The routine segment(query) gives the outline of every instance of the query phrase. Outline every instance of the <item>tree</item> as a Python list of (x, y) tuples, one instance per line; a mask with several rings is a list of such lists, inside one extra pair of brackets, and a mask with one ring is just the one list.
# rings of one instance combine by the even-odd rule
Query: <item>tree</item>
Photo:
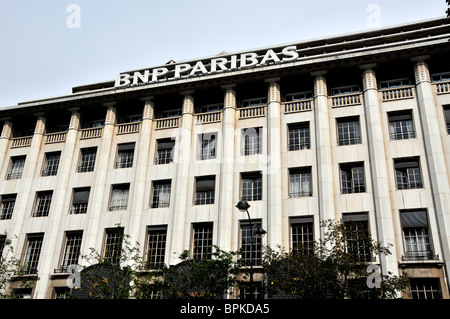
[(368, 285), (368, 279), (372, 273), (368, 273), (368, 268), (372, 263), (373, 257), (380, 254), (389, 255), (389, 247), (382, 246), (379, 242), (373, 241), (368, 233), (360, 230), (357, 223), (346, 223), (327, 220), (320, 226), (326, 229), (324, 239), (317, 241), (310, 247), (299, 247), (289, 252), (280, 249), (276, 250), (266, 247), (263, 259), (263, 265), (266, 278), (268, 282), (268, 293), (273, 297), (319, 299), (364, 299), (371, 298), (375, 299), (396, 298), (399, 291), (404, 291), (410, 280), (405, 276), (396, 277), (390, 273), (386, 275), (376, 274), (381, 280), (378, 287), (370, 289)]
[(222, 251), (215, 245), (210, 259), (193, 260), (189, 258), (189, 251), (184, 251), (180, 256), (181, 263), (164, 270), (163, 281), (161, 286), (163, 298), (180, 298), (193, 299), (197, 298), (214, 299), (220, 299), (224, 297), (228, 289), (237, 283), (235, 274), (240, 272), (236, 257), (239, 253)]

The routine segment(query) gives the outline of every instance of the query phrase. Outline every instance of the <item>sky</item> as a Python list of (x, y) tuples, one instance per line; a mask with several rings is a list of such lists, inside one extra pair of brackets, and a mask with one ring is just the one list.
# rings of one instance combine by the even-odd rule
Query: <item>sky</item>
[(437, 18), (445, 16), (447, 5), (445, 0), (327, 0), (221, 0), (68, 0), (0, 0), (0, 107), (13, 106), (25, 101), (69, 94), (74, 86), (112, 80), (121, 72), (162, 65), (171, 60), (180, 61), (216, 55), (224, 51), (231, 53), (298, 42)]

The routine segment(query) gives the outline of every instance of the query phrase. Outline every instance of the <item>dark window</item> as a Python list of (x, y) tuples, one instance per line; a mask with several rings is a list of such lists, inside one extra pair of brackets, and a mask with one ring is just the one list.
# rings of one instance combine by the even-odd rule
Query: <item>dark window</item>
[(66, 232), (65, 236), (65, 240), (63, 249), (63, 256), (60, 265), (60, 271), (65, 273), (68, 269), (68, 266), (73, 265), (78, 265), (80, 255), (82, 238), (82, 231), (72, 231), (70, 232)]
[(301, 197), (305, 197), (312, 196), (311, 167), (305, 167), (303, 168), (293, 168), (289, 169), (289, 198)]
[(203, 134), (199, 134), (199, 146), (198, 159), (201, 160), (215, 159), (216, 157), (217, 138), (217, 133), (207, 133)]
[(90, 172), (94, 170), (94, 169), (96, 158), (97, 149), (95, 148), (89, 148), (87, 149), (82, 149), (81, 152), (81, 156), (79, 164), (77, 168), (77, 172)]
[(172, 163), (173, 161), (173, 151), (175, 143), (175, 141), (169, 138), (170, 139), (164, 139), (158, 140), (157, 147), (157, 153), (155, 161), (155, 164), (165, 164)]
[(213, 228), (213, 223), (194, 223), (193, 226), (193, 259), (198, 260), (211, 259), (212, 250)]
[(104, 252), (104, 256), (107, 261), (113, 264), (120, 264), (121, 255), (122, 249), (122, 244), (124, 237), (124, 229), (119, 227), (115, 228), (106, 229), (106, 236)]
[(87, 212), (88, 203), (89, 199), (90, 192), (90, 188), (78, 188), (73, 190), (72, 206), (70, 212), (72, 214), (83, 214)]
[(442, 293), (440, 285), (439, 278), (411, 278), (410, 281), (411, 295), (412, 299), (442, 299)]
[(389, 119), (389, 123), (390, 135), (391, 140), (401, 140), (415, 138), (415, 134), (413, 126), (412, 116), (411, 111), (401, 111), (399, 112), (390, 112), (388, 115)]
[(365, 182), (364, 167), (363, 163), (359, 162), (357, 163), (346, 163), (340, 165), (341, 177), (341, 192), (344, 194), (356, 193), (365, 192)]
[(8, 180), (13, 179), (20, 179), (22, 175), (25, 163), (26, 156), (18, 156), (16, 157), (12, 157), (11, 159), (11, 163), (7, 177)]
[(261, 236), (256, 234), (256, 229), (261, 227), (261, 220), (252, 220), (251, 224), (247, 221), (241, 221), (240, 225), (241, 231), (241, 255), (242, 261), (246, 266), (251, 264), (256, 265), (260, 265), (262, 261), (261, 257), (262, 245), (262, 240)]
[(215, 176), (206, 176), (204, 177), (197, 177), (196, 179), (195, 192), (195, 205), (199, 205), (214, 204), (215, 192)]
[(354, 117), (350, 118), (337, 119), (337, 123), (338, 143), (339, 146), (346, 145), (360, 144), (361, 142), (360, 128), (359, 119)]
[(394, 159), (394, 166), (395, 170), (396, 178), (397, 189), (401, 190), (406, 189), (411, 189), (422, 188), (423, 186), (421, 178), (419, 163), (419, 158), (403, 158), (401, 159)]
[(123, 210), (127, 209), (129, 196), (129, 184), (120, 184), (116, 185), (112, 185), (112, 191), (109, 209), (110, 211)]
[(117, 161), (115, 167), (116, 168), (127, 168), (132, 167), (133, 163), (134, 155), (135, 143), (126, 143), (124, 144), (119, 144), (118, 146)]
[(23, 269), (26, 274), (37, 274), (37, 269), (41, 251), (43, 242), (43, 234), (28, 234), (27, 237), (26, 250), (24, 256), (23, 265), (24, 269)]
[(305, 123), (301, 123), (289, 124), (288, 129), (289, 139), (288, 150), (291, 151), (306, 149), (310, 149), (310, 133), (309, 122)]
[(354, 261), (359, 262), (367, 262), (372, 261), (372, 253), (370, 247), (370, 238), (368, 224), (368, 217), (367, 213), (362, 213), (360, 214), (344, 214), (343, 219), (345, 227), (346, 241), (346, 246), (347, 252)]
[(149, 226), (147, 233), (148, 239), (147, 262), (147, 268), (160, 268), (164, 266), (165, 254), (166, 248), (167, 226)]
[(242, 136), (243, 142), (242, 140), (243, 145), (242, 154), (245, 155), (261, 154), (262, 152), (262, 129), (260, 128), (247, 128), (242, 131)]
[(57, 174), (58, 169), (60, 161), (60, 157), (61, 153), (59, 152), (55, 152), (51, 153), (46, 153), (45, 155), (45, 159), (44, 166), (42, 172), (42, 176), (52, 176)]
[(400, 218), (404, 236), (405, 254), (402, 259), (411, 260), (426, 260), (433, 259), (434, 255), (432, 250), (429, 232), (427, 212), (426, 210), (419, 209), (417, 210), (404, 210), (400, 211)]
[(171, 181), (169, 180), (166, 180), (162, 181), (154, 181), (153, 184), (153, 190), (151, 206), (153, 208), (157, 208), (168, 207), (170, 206), (171, 186)]
[(0, 220), (11, 219), (13, 212), (16, 200), (16, 194), (12, 194), (10, 195), (2, 195), (1, 197), (0, 210)]
[(248, 201), (253, 201), (262, 200), (262, 175), (258, 171), (254, 173), (242, 173), (241, 176), (242, 180), (241, 199)]
[(314, 244), (313, 221), (313, 217), (290, 217), (291, 235), (291, 243), (293, 251), (304, 253), (308, 253), (313, 251)]
[(41, 217), (48, 216), (50, 209), (51, 202), (52, 198), (52, 191), (46, 191), (44, 192), (38, 192), (37, 194), (34, 212), (33, 212), (32, 216), (35, 217)]

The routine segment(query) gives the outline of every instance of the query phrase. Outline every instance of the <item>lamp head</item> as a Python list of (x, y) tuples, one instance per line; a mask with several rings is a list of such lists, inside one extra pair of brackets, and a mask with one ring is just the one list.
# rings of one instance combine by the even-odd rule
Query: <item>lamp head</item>
[(247, 201), (242, 199), (242, 200), (239, 201), (236, 206), (239, 210), (244, 211), (246, 211), (250, 206)]

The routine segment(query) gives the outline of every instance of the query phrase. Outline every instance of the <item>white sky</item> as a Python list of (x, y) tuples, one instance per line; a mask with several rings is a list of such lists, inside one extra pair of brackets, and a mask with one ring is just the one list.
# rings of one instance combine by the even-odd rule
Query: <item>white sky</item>
[[(223, 51), (232, 52), (303, 41), (316, 38), (368, 30), (376, 26), (383, 27), (443, 17), (447, 6), (445, 0), (327, 0), (221, 0), (42, 0), (38, 1), (22, 0), (0, 0), (0, 107), (11, 106), (24, 101), (61, 95), (70, 93), (73, 86), (115, 79), (120, 72), (163, 64), (172, 59), (178, 61), (216, 55)], [(78, 15), (67, 8), (74, 3), (80, 10)]]

